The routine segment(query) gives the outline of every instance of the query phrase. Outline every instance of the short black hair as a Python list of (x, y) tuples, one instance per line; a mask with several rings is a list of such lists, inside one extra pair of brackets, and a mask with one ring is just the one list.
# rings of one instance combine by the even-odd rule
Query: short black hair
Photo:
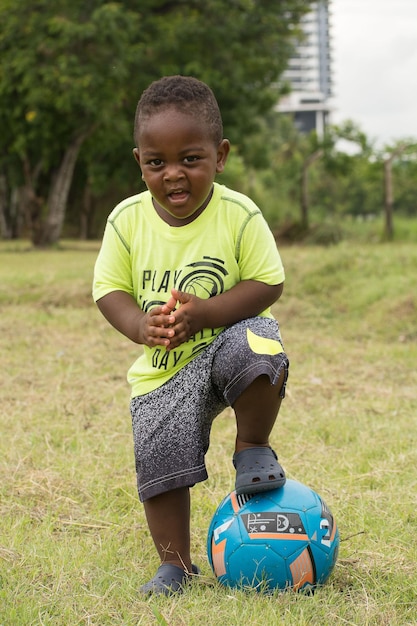
[(137, 145), (140, 127), (144, 120), (155, 113), (172, 106), (176, 107), (179, 111), (188, 113), (200, 119), (207, 125), (210, 134), (217, 147), (223, 138), (223, 128), (222, 119), (218, 104), (213, 92), (207, 84), (193, 77), (177, 75), (164, 77), (151, 83), (143, 93), (137, 105), (134, 126), (134, 140)]

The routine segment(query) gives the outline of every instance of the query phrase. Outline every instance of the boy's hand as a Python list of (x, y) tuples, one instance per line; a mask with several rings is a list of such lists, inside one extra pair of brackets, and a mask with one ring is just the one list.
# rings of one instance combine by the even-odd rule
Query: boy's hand
[(175, 317), (171, 314), (172, 308), (167, 305), (158, 306), (151, 310), (140, 319), (140, 332), (141, 342), (149, 347), (153, 347), (157, 345), (168, 347), (175, 334), (175, 330), (172, 327), (175, 322)]
[(205, 311), (205, 307), (206, 301), (194, 295), (174, 289), (171, 289), (171, 299), (161, 309), (166, 314), (171, 313), (170, 317), (175, 319), (170, 324), (170, 328), (174, 331), (172, 336), (170, 336), (169, 344), (165, 344), (167, 350), (172, 350), (188, 340), (204, 327)]

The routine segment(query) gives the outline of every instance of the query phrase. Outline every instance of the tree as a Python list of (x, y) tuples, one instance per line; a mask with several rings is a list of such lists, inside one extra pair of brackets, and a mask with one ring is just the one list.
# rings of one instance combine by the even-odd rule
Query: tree
[(323, 157), (324, 153), (324, 149), (319, 148), (304, 158), (301, 169), (300, 194), (301, 226), (303, 231), (307, 231), (309, 227), (309, 206), (308, 183), (308, 176), (309, 168), (317, 161)]
[(113, 143), (122, 146), (117, 134), (127, 132), (139, 94), (150, 81), (164, 74), (192, 74), (209, 83), (217, 95), (224, 117), (226, 130), (234, 141), (254, 128), (254, 120), (274, 104), (280, 92), (278, 80), (291, 52), (295, 26), (309, 7), (310, 0), (288, 0), (280, 4), (272, 0), (236, 0), (225, 5), (222, 0), (150, 0), (114, 2), (102, 0), (18, 0), (0, 0), (0, 121), (2, 126), (0, 172), (6, 181), (5, 192), (9, 202), (0, 202), (3, 220), (9, 215), (12, 195), (18, 198), (20, 222), (24, 213), (34, 244), (49, 245), (59, 240), (76, 163), (87, 142), (107, 132), (107, 146)]
[[(130, 56), (125, 57), (126, 43), (133, 39), (137, 16), (115, 3), (90, 2), (88, 12), (84, 2), (72, 2), (37, 0), (37, 2), (1, 2), (0, 17), (3, 26), (0, 37), (1, 105), (2, 126), (9, 129), (6, 138), (6, 156), (1, 164), (6, 174), (17, 160), (21, 168), (18, 176), (20, 203), (24, 208), (34, 244), (45, 245), (56, 242), (60, 235), (74, 169), (82, 145), (100, 124), (108, 123), (111, 116), (117, 116), (124, 98)], [(114, 57), (124, 59), (122, 65), (115, 65)], [(111, 80), (106, 76), (105, 68), (109, 68)]]
[(297, 194), (299, 210), (299, 231), (305, 234), (310, 226), (310, 188), (309, 174), (313, 165), (320, 162), (322, 175), (327, 175), (334, 178), (347, 173), (351, 170), (356, 158), (340, 148), (340, 141), (348, 142), (356, 147), (358, 153), (362, 156), (369, 154), (370, 148), (366, 137), (356, 124), (349, 120), (338, 126), (334, 125), (326, 128), (322, 138), (313, 131), (308, 134), (301, 133), (293, 126), (286, 126), (277, 167), (282, 165), (282, 155), (285, 161), (290, 161), (296, 169), (291, 175), (297, 190)]
[(387, 149), (387, 151), (383, 156), (384, 188), (384, 206), (385, 226), (384, 231), (385, 237), (388, 241), (392, 241), (394, 238), (393, 215), (393, 208), (394, 200), (393, 189), (392, 170), (393, 162), (401, 156), (407, 151), (410, 153), (417, 151), (417, 145), (410, 140), (398, 142), (396, 146)]
[[(347, 120), (339, 125), (329, 125), (325, 130), (323, 137), (319, 139), (314, 132), (311, 137), (311, 155), (307, 155), (306, 160), (307, 165), (319, 158), (322, 160), (323, 173), (326, 178), (327, 184), (330, 177), (338, 180), (342, 177), (350, 176), (358, 161), (364, 159), (368, 159), (372, 152), (372, 147), (366, 136), (357, 124), (351, 120)], [(304, 226), (308, 227), (309, 223), (307, 215), (308, 215), (309, 207), (307, 203), (304, 207), (301, 201), (301, 213)], [(301, 191), (301, 198), (303, 198), (303, 191)], [(346, 151), (347, 144), (350, 149)], [(301, 185), (303, 187), (303, 176)]]

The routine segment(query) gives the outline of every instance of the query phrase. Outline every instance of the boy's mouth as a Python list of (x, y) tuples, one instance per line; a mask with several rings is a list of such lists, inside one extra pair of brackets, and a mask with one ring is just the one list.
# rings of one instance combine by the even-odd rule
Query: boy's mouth
[(184, 202), (188, 199), (189, 195), (190, 194), (186, 191), (181, 189), (177, 190), (171, 191), (168, 195), (169, 198), (172, 204), (180, 204)]

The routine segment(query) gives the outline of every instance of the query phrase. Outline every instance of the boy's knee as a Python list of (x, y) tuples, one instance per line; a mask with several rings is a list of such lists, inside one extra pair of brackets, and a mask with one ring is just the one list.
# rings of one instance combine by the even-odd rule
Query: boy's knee
[(237, 397), (259, 376), (266, 375), (272, 385), (278, 385), (281, 374), (283, 377), (281, 383), (281, 397), (285, 396), (285, 386), (288, 368), (288, 360), (281, 342), (278, 325), (275, 320), (257, 317), (242, 321), (226, 330), (221, 347), (216, 355), (213, 371), (213, 380), (229, 404), (233, 404)]

